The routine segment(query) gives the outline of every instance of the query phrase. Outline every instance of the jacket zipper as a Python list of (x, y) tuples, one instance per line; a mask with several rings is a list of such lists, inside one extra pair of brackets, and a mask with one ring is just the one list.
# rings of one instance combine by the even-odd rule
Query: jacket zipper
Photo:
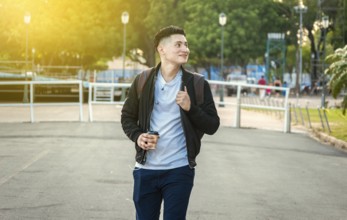
[[(146, 131), (147, 133), (150, 129), (150, 121), (153, 110), (154, 103), (155, 83), (157, 79), (157, 75), (155, 75), (154, 78), (154, 79), (152, 83), (154, 84), (153, 89), (153, 93), (152, 91), (153, 97), (153, 101), (152, 101), (150, 109), (151, 109), (148, 119), (147, 124), (148, 125), (146, 129), (148, 130)], [(146, 156), (147, 152), (145, 149), (143, 155), (141, 159), (141, 164), (145, 164), (146, 160)], [(154, 73), (156, 74), (158, 73)]]

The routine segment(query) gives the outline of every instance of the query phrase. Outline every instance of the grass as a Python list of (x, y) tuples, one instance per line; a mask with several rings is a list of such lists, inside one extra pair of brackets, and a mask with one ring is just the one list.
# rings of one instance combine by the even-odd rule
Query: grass
[[(304, 125), (308, 128), (311, 121), (312, 129), (321, 132), (325, 133), (338, 139), (347, 142), (347, 114), (343, 115), (341, 109), (330, 109), (320, 110), (321, 118), (319, 114), (318, 109), (308, 109), (308, 113), (305, 108), (296, 109), (294, 113), (294, 107), (291, 110), (291, 121), (292, 125), (302, 125), (302, 120), (304, 121)], [(262, 109), (256, 109), (244, 108), (242, 109), (260, 112), (264, 112), (268, 114), (272, 114), (277, 112), (276, 110), (274, 111)], [(324, 110), (326, 115), (331, 132), (330, 133), (325, 119)], [(283, 117), (283, 112), (281, 112), (281, 117)], [(321, 116), (323, 121), (323, 125), (322, 126)], [(296, 111), (296, 117), (294, 116)], [(322, 128), (324, 124), (324, 129)]]
[[(308, 109), (308, 114), (306, 109), (304, 108), (299, 109), (296, 109), (296, 113), (298, 121), (299, 122), (296, 122), (294, 116), (293, 117), (294, 111), (293, 113), (294, 109), (292, 109), (292, 123), (299, 123), (297, 124), (302, 123), (300, 111), (301, 111), (304, 122), (307, 127), (309, 126), (309, 119), (310, 119), (312, 127), (312, 129), (314, 129), (318, 131), (323, 132), (343, 141), (347, 142), (347, 114), (343, 116), (341, 109), (329, 109), (321, 110), (321, 115), (324, 125), (325, 129), (323, 129), (321, 119), (319, 114), (318, 109)], [(329, 129), (327, 128), (326, 119), (325, 121), (324, 110), (328, 120), (331, 132), (332, 133), (329, 133)]]

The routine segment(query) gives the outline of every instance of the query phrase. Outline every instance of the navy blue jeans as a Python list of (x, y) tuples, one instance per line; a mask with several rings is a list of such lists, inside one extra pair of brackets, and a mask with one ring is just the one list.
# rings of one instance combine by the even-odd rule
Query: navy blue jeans
[(164, 201), (164, 220), (185, 220), (190, 196), (194, 181), (195, 171), (188, 166), (167, 170), (154, 170), (140, 169), (136, 168), (133, 172), (134, 180), (134, 187), (133, 198), (136, 210), (136, 220), (159, 220), (161, 205), (162, 201)]

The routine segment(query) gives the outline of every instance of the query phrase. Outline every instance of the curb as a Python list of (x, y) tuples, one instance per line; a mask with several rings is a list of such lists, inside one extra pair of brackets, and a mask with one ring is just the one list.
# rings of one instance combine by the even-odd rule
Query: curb
[(325, 133), (317, 131), (318, 130), (312, 129), (311, 129), (310, 133), (320, 141), (320, 142), (328, 144), (335, 147), (336, 148), (341, 150), (345, 152), (347, 152), (347, 142), (340, 140)]

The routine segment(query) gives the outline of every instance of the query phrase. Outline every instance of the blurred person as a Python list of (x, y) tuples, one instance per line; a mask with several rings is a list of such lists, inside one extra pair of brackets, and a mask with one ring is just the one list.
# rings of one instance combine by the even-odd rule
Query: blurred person
[[(287, 82), (285, 80), (282, 85), (283, 88), (287, 88), (288, 86)], [(282, 92), (283, 97), (284, 96), (286, 96), (286, 92), (284, 89)]]
[[(264, 99), (266, 90), (263, 88), (259, 88), (259, 93), (261, 101), (262, 100)], [(260, 79), (258, 81), (258, 85), (264, 85), (264, 86), (266, 85), (266, 81), (263, 75), (262, 75)]]
[[(277, 76), (276, 79), (274, 82), (274, 86), (277, 87), (282, 87), (282, 84), (279, 78)], [(276, 89), (275, 92), (277, 98), (280, 94), (281, 90)]]
[[(270, 88), (266, 88), (266, 95), (267, 97), (271, 97), (272, 93), (272, 89)], [(269, 83), (269, 86), (273, 86), (273, 83)]]
[(184, 30), (175, 26), (169, 26), (159, 30), (154, 39), (155, 48), (160, 57), (160, 63), (150, 71), (140, 94), (137, 89), (138, 85), (142, 73), (138, 75), (132, 84), (127, 98), (122, 109), (121, 122), (125, 134), (135, 143), (136, 155), (136, 163), (133, 172), (134, 181), (133, 196), (137, 220), (159, 220), (161, 204), (164, 200), (163, 220), (182, 220), (186, 218), (189, 200), (195, 177), (196, 158), (200, 150), (202, 137), (204, 133), (212, 135), (217, 131), (220, 123), (219, 118), (208, 82), (203, 79), (203, 103), (198, 106), (194, 86), (194, 75), (182, 66), (188, 61), (189, 51), (188, 44)]

